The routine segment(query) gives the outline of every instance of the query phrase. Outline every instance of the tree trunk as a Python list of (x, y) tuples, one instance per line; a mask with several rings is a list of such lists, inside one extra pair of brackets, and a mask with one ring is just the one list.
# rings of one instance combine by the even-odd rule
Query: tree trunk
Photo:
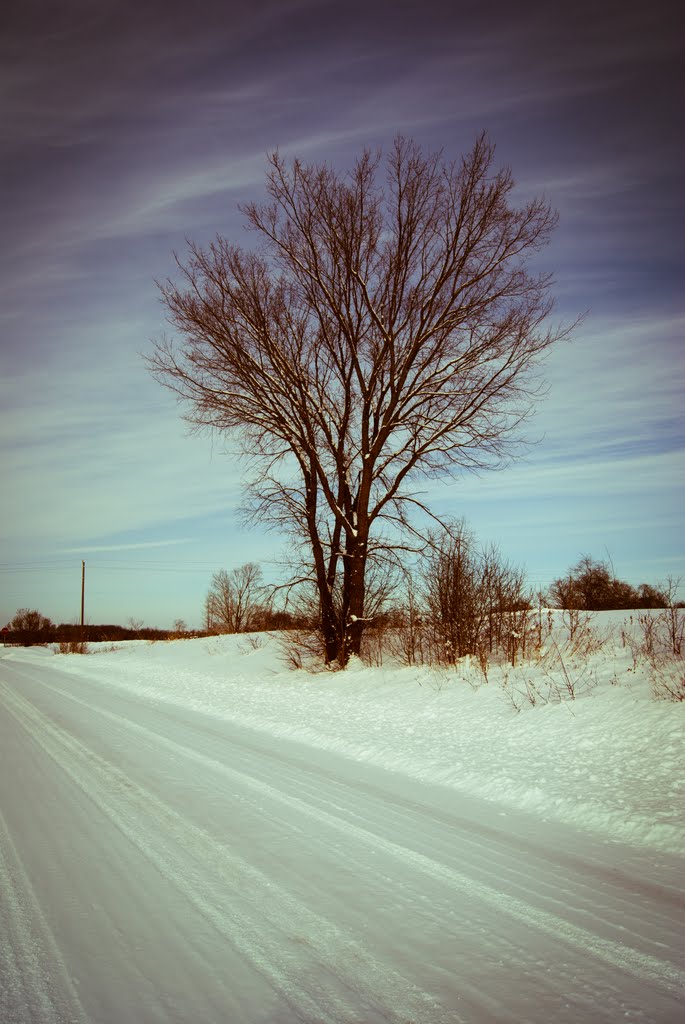
[(344, 586), (346, 594), (344, 603), (345, 611), (345, 640), (342, 664), (346, 664), (350, 656), (360, 656), (365, 621), (365, 583), (367, 552), (366, 541), (356, 537), (348, 545), (348, 556), (346, 560)]

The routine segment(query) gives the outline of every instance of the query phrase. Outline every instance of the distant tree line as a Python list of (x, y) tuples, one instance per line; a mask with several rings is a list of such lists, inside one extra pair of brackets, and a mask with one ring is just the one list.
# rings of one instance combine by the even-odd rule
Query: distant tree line
[(5, 643), (26, 646), (54, 643), (87, 642), (112, 642), (135, 639), (154, 640), (164, 640), (179, 634), (174, 630), (163, 630), (136, 624), (127, 627), (115, 624), (86, 625), (82, 626), (69, 623), (56, 624), (37, 610), (24, 608), (18, 610), (8, 626), (8, 632), (4, 634)]
[[(586, 611), (659, 609), (684, 607), (677, 599), (679, 580), (669, 575), (664, 583), (632, 585), (617, 578), (610, 563), (584, 554), (565, 575), (554, 580), (546, 591), (532, 592), (526, 585), (525, 571), (507, 562), (495, 546), (479, 547), (474, 534), (462, 519), (428, 535), (423, 552), (410, 569), (398, 562), (389, 564), (385, 571), (369, 578), (369, 606), (373, 613), (367, 623), (370, 641), (389, 629), (401, 630), (408, 660), (414, 660), (420, 643), (440, 652), (440, 659), (451, 663), (469, 653), (501, 651), (513, 656), (521, 633), (517, 621), (532, 610), (542, 607)], [(276, 588), (264, 586), (261, 568), (252, 562), (230, 570), (220, 569), (213, 576), (205, 599), (203, 629), (192, 631), (178, 618), (170, 630), (147, 627), (132, 618), (127, 626), (112, 624), (89, 625), (55, 624), (36, 609), (18, 609), (4, 636), (5, 643), (26, 646), (51, 643), (117, 642), (136, 639), (152, 641), (214, 635), (269, 631), (294, 631), (314, 652), (320, 627), (317, 600), (276, 607), (273, 600)]]
[(289, 612), (273, 608), (269, 601), (259, 602), (253, 586), (235, 590), (236, 582), (255, 581), (262, 576), (258, 566), (251, 565), (228, 573), (223, 569), (215, 575), (205, 608), (205, 628), (198, 630), (189, 629), (183, 620), (177, 619), (170, 630), (145, 626), (142, 622), (132, 619), (127, 626), (116, 624), (91, 624), (55, 623), (36, 609), (18, 609), (3, 635), (5, 645), (30, 646), (55, 643), (72, 645), (103, 642), (113, 643), (131, 640), (161, 641), (229, 633), (290, 629), (301, 624), (301, 620)]

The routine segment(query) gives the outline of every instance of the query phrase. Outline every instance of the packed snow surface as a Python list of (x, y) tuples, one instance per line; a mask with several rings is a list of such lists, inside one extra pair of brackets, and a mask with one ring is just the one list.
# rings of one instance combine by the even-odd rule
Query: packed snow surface
[(91, 647), (89, 656), (60, 655), (46, 649), (0, 648), (0, 1020), (5, 1024), (157, 1022), (221, 1024), (499, 1022), (674, 1021), (684, 1017), (685, 875), (684, 764), (685, 704), (654, 700), (653, 680), (618, 641), (580, 660), (533, 662), (484, 674), (468, 661), (449, 670), (354, 663), (345, 673), (289, 670), (278, 637), (257, 635)]

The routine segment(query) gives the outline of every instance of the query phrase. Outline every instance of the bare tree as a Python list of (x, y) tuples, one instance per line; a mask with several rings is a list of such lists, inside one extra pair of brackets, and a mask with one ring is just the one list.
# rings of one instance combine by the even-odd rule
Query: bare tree
[(438, 537), (434, 537), (424, 561), (424, 586), (426, 606), (435, 637), (438, 655), (441, 660), (451, 664), (464, 655), (478, 650), (488, 609), (486, 592), (483, 583), (484, 566), (475, 548), (474, 536), (462, 520)]
[(666, 599), (666, 610), (663, 615), (665, 621), (669, 645), (671, 652), (674, 656), (681, 656), (685, 642), (685, 615), (677, 599), (679, 589), (683, 578), (669, 575), (665, 583), (660, 588)]
[(636, 588), (630, 584), (617, 578), (610, 558), (606, 561), (600, 561), (584, 554), (569, 571), (567, 576), (554, 580), (549, 589), (550, 598), (557, 607), (567, 610), (580, 609), (595, 611), (614, 609), (632, 609), (642, 607), (662, 607), (668, 602), (663, 587), (660, 589), (643, 584)]
[(28, 646), (35, 644), (47, 643), (54, 633), (55, 627), (52, 621), (37, 610), (23, 608), (18, 610), (9, 624), (12, 635), (15, 642)]
[(497, 547), (479, 548), (473, 531), (461, 519), (432, 534), (420, 568), (424, 603), (433, 638), (434, 656), (449, 664), (468, 654), (488, 656), (498, 649), (506, 649), (509, 655), (518, 648), (529, 607), (529, 598), (525, 591), (525, 573), (505, 560)]
[(242, 212), (260, 242), (255, 251), (245, 251), (219, 236), (206, 249), (191, 243), (185, 260), (176, 257), (182, 280), (160, 285), (170, 323), (183, 339), (179, 348), (166, 338), (158, 343), (149, 361), (154, 376), (187, 403), (187, 420), (197, 429), (209, 428), (237, 439), (253, 467), (247, 508), (256, 519), (288, 531), (306, 550), (305, 582), (315, 585), (326, 660), (345, 664), (351, 653), (358, 653), (368, 610), (366, 600), (367, 565), (411, 526), (411, 510), (423, 507), (413, 490), (418, 478), (493, 465), (509, 452), (540, 388), (534, 371), (542, 354), (569, 329), (548, 327), (550, 275), (529, 271), (526, 260), (547, 243), (557, 220), (547, 203), (537, 198), (518, 208), (510, 204), (513, 181), (509, 169), (493, 170), (494, 148), (482, 135), (466, 158), (447, 163), (440, 154), (424, 154), (417, 144), (398, 137), (388, 157), (383, 180), (380, 156), (365, 151), (348, 174), (324, 165), (287, 164), (277, 153), (270, 158), (266, 203), (245, 205)]
[(260, 567), (255, 563), (247, 563), (229, 572), (223, 569), (213, 575), (211, 585), (205, 601), (205, 613), (208, 630), (226, 633), (248, 632), (258, 627), (263, 608), (261, 603), (262, 591), (262, 575)]
[(413, 578), (411, 572), (407, 571), (404, 601), (399, 611), (399, 621), (396, 633), (396, 649), (403, 662), (408, 665), (419, 664), (424, 661), (424, 611), (421, 603), (419, 591)]
[(17, 631), (23, 631), (37, 633), (42, 632), (46, 633), (53, 629), (53, 625), (52, 621), (37, 610), (21, 608), (17, 611), (10, 623), (10, 629)]

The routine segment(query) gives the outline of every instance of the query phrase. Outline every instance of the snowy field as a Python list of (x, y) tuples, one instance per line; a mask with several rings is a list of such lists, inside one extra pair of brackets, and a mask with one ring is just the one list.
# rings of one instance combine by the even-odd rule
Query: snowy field
[(673, 1021), (683, 1019), (685, 924), (685, 704), (653, 699), (654, 675), (620, 638), (630, 624), (615, 616), (596, 625), (614, 634), (596, 654), (490, 669), (487, 682), (475, 663), (448, 670), (354, 663), (345, 673), (290, 671), (277, 638), (264, 635), (91, 646), (85, 658), (44, 649), (0, 648), (0, 1019), (8, 1024), (48, 1022), (250, 1024), (410, 1022)]

